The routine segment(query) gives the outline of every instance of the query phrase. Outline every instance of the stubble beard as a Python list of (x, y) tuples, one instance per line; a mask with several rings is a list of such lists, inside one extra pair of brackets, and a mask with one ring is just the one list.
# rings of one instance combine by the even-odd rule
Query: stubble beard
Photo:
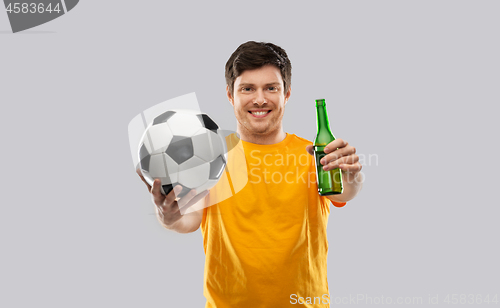
[[(274, 117), (269, 120), (264, 127), (255, 126), (251, 124), (250, 120), (247, 120), (244, 116), (237, 119), (243, 131), (241, 132), (256, 138), (263, 138), (274, 134), (280, 131), (283, 115), (283, 110), (282, 114), (275, 118)], [(274, 110), (271, 113), (280, 111)]]

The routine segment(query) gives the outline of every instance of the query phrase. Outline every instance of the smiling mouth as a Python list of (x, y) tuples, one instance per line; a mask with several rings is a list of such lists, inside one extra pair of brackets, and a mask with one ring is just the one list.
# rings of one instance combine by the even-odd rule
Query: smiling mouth
[(261, 111), (248, 111), (251, 115), (255, 117), (260, 118), (267, 116), (271, 111), (272, 110), (265, 110)]

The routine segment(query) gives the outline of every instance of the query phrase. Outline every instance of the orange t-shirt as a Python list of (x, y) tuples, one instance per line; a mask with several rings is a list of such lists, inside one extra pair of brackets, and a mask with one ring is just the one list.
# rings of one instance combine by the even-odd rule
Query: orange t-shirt
[[(205, 308), (225, 308), (302, 306), (298, 303), (304, 303), (306, 307), (329, 307), (329, 293), (327, 279), (327, 258), (328, 246), (326, 229), (330, 210), (330, 200), (319, 195), (317, 190), (314, 159), (306, 152), (305, 146), (312, 143), (295, 135), (288, 134), (283, 141), (272, 145), (260, 145), (241, 141), (241, 149), (233, 149), (233, 153), (244, 152), (246, 163), (231, 166), (231, 154), (224, 176), (230, 180), (245, 172), (249, 181), (237, 192), (232, 186), (233, 196), (204, 209), (201, 228), (206, 256), (204, 278), (204, 294), (207, 300)], [(217, 185), (210, 191), (209, 199), (216, 200), (218, 195), (227, 194)], [(232, 135), (227, 138), (228, 144), (237, 137)], [(339, 208), (346, 203), (333, 203)]]

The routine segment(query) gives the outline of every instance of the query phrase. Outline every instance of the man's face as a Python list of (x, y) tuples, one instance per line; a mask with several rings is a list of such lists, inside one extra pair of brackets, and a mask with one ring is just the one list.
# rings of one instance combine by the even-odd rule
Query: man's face
[(227, 95), (234, 108), (235, 115), (239, 123), (243, 133), (248, 133), (254, 135), (266, 136), (280, 131), (285, 105), (290, 95), (290, 86), (287, 93), (284, 93), (283, 80), (279, 69), (272, 65), (267, 65), (260, 68), (252, 70), (247, 70), (235, 79), (233, 94), (232, 95), (227, 87)]

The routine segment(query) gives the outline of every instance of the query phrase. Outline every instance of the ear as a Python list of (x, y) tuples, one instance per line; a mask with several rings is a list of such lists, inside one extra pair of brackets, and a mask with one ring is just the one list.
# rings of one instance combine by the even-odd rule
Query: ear
[(285, 95), (285, 106), (287, 102), (290, 97), (291, 93), (291, 85), (288, 89), (287, 93)]
[(229, 86), (227, 84), (226, 87), (226, 94), (229, 101), (234, 108), (234, 103), (232, 95), (229, 90)]

